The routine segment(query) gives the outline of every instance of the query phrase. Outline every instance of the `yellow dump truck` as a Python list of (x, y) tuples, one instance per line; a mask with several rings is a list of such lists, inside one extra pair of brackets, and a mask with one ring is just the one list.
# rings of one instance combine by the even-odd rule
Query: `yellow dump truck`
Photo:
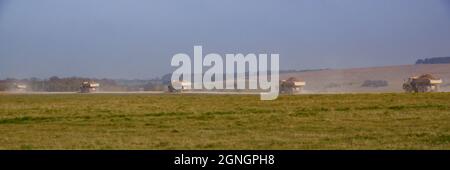
[(14, 83), (13, 86), (13, 91), (19, 92), (23, 92), (27, 91), (27, 85), (19, 83)]
[(297, 78), (291, 77), (285, 80), (281, 80), (280, 83), (280, 93), (289, 94), (296, 94), (301, 93), (303, 89), (306, 84), (306, 82), (298, 80)]
[(98, 89), (100, 86), (100, 84), (98, 83), (85, 81), (85, 82), (82, 83), (80, 87), (80, 93), (90, 93), (98, 91)]
[(442, 79), (437, 78), (433, 76), (430, 74), (424, 74), (424, 75), (412, 77), (408, 78), (403, 84), (403, 88), (405, 91), (410, 93), (413, 92), (419, 93), (420, 92), (435, 92), (439, 91), (439, 86), (442, 82)]
[(191, 89), (191, 82), (183, 81), (172, 81), (168, 86), (168, 92), (173, 93), (178, 93), (183, 91), (187, 91)]

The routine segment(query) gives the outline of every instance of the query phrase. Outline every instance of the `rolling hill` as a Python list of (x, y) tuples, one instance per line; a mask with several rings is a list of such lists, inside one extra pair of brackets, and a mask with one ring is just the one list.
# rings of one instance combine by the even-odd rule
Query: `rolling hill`
[[(371, 92), (402, 92), (402, 83), (409, 77), (427, 73), (432, 74), (444, 80), (440, 91), (450, 91), (450, 64), (420, 64), (418, 65), (406, 65), (392, 66), (376, 67), (362, 68), (340, 69), (331, 69), (314, 71), (300, 72), (286, 73), (280, 74), (280, 79), (285, 79), (289, 77), (294, 77), (306, 81), (305, 93), (326, 93)], [(387, 86), (379, 87), (363, 87), (362, 84), (367, 80), (377, 81), (378, 80), (387, 82)]]

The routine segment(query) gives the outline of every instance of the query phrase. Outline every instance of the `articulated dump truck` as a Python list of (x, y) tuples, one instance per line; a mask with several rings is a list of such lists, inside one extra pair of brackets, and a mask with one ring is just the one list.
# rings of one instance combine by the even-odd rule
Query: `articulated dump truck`
[(427, 92), (435, 92), (439, 91), (439, 86), (442, 82), (442, 79), (437, 78), (433, 76), (430, 74), (424, 74), (424, 75), (413, 77), (408, 78), (403, 84), (403, 88), (405, 91), (410, 93), (414, 92), (418, 93)]
[(289, 78), (285, 80), (281, 80), (280, 83), (280, 93), (287, 94), (297, 94), (301, 93), (303, 89), (306, 84), (304, 81), (301, 81), (296, 78), (292, 77)]
[(90, 82), (86, 81), (82, 83), (80, 87), (80, 93), (90, 93), (98, 91), (98, 89), (100, 86), (100, 84), (98, 83)]
[(184, 91), (188, 91), (191, 90), (191, 82), (183, 81), (173, 81), (168, 85), (168, 89), (167, 89), (169, 93), (180, 93)]

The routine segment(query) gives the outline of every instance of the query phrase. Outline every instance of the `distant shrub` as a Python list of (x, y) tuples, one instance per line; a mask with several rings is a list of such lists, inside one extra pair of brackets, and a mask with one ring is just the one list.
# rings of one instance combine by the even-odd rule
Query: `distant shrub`
[(385, 80), (365, 80), (361, 86), (364, 87), (375, 87), (375, 88), (379, 87), (383, 87), (388, 86), (388, 82)]
[(341, 85), (336, 83), (331, 83), (325, 86), (327, 88), (336, 88), (341, 87)]

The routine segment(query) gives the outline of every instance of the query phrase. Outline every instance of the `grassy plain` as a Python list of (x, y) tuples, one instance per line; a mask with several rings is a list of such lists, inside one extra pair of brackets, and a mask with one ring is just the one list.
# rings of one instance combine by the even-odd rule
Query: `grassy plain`
[(0, 149), (450, 149), (450, 93), (411, 94), (388, 93), (384, 94), (337, 94), (280, 96), (276, 101), (260, 101), (258, 95), (217, 95), (183, 94), (179, 95), (167, 94), (57, 94), (53, 95), (39, 94), (0, 94)]

